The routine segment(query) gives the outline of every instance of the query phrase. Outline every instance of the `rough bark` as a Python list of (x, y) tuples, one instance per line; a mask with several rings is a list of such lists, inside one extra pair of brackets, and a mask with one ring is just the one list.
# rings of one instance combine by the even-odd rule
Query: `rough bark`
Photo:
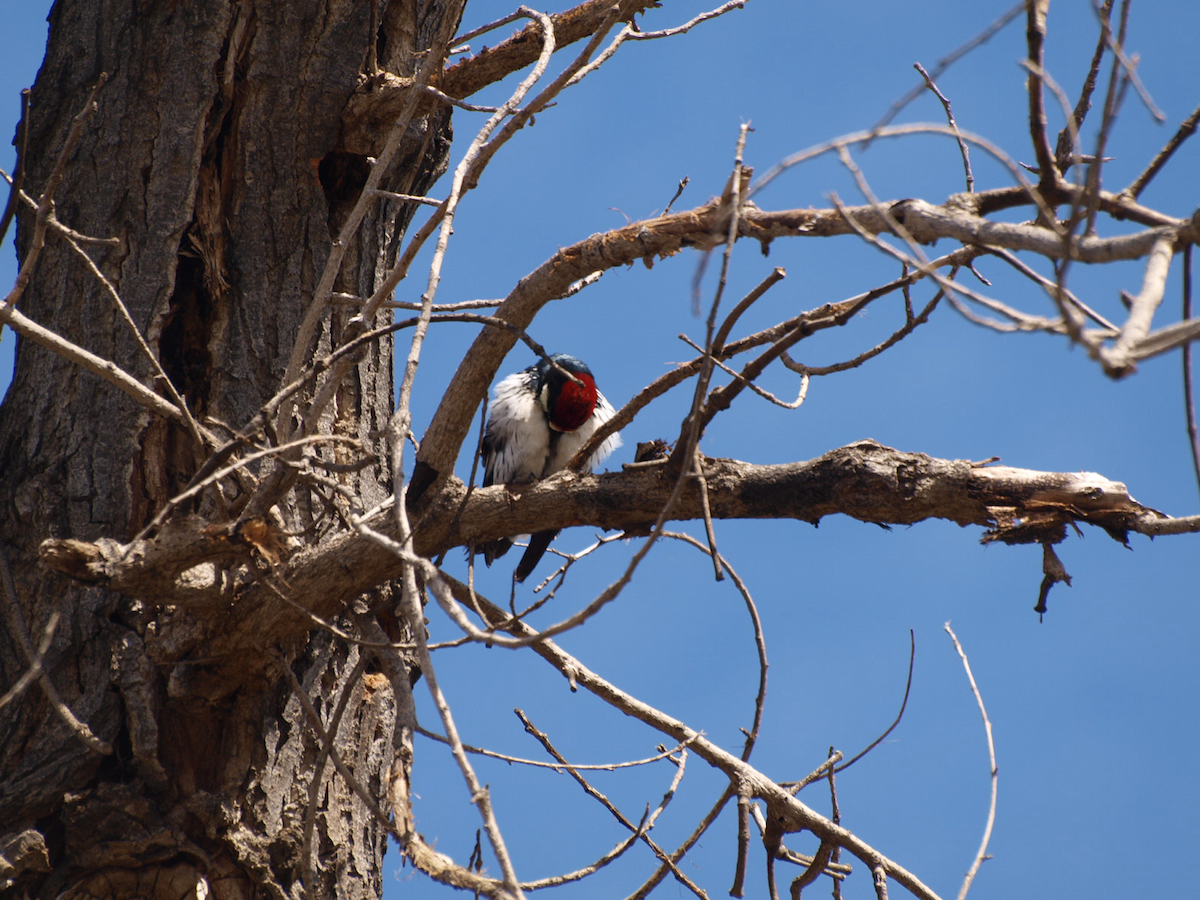
[[(1123, 541), (1128, 532), (1200, 531), (1200, 519), (1173, 519), (1135, 502), (1123, 484), (1094, 473), (1050, 473), (935, 458), (861, 441), (809, 461), (763, 466), (724, 458), (704, 460), (710, 514), (715, 518), (787, 518), (816, 524), (826, 516), (840, 514), (881, 525), (910, 524), (934, 517), (985, 528), (984, 542), (1055, 544), (1063, 539), (1069, 524), (1088, 523)], [(275, 588), (265, 583), (241, 584), (222, 568), (234, 562), (228, 540), (197, 519), (176, 522), (153, 539), (127, 544), (106, 541), (48, 540), (41, 549), (47, 565), (85, 581), (103, 584), (134, 596), (165, 598), (183, 608), (222, 614), (220, 630), (229, 636), (212, 665), (247, 666), (248, 636), (264, 633), (296, 636), (312, 626), (306, 613), (331, 619), (352, 596), (400, 574), (402, 562), (388, 550), (352, 531), (283, 562), (273, 573), (276, 583), (287, 584), (293, 608), (269, 602)], [(578, 478), (562, 475), (515, 493), (505, 486), (472, 490), (453, 478), (429, 507), (414, 551), (430, 559), (454, 547), (476, 545), (522, 530), (585, 525), (647, 535), (671, 496), (676, 477), (663, 465), (635, 465), (624, 472)], [(670, 512), (671, 520), (699, 519), (705, 511), (694, 479)], [(396, 540), (395, 524), (386, 512), (372, 518), (368, 525)]]
[[(59, 716), (36, 683), (0, 712), (0, 885), (40, 896), (179, 896), (205, 878), (214, 897), (290, 896), (304, 880), (310, 897), (378, 897), (386, 832), (333, 771), (281, 666), (290, 666), (327, 724), (338, 698), (346, 696), (335, 748), (358, 772), (381, 773), (393, 712), (389, 692), (370, 690), (358, 652), (319, 633), (255, 648), (271, 664), (250, 674), (228, 666), (219, 687), (200, 676), (221, 634), (189, 612), (73, 581), (38, 564), (37, 544), (47, 536), (131, 536), (189, 480), (208, 453), (184, 428), (152, 417), (127, 396), (30, 341), (18, 342), (15, 378), (0, 414), (0, 536), (14, 594), (0, 628), (0, 685), (11, 686), (28, 668), (20, 632), (37, 644), (53, 613), (62, 615), (43, 666), (68, 707), (112, 753), (91, 750)], [(356, 198), (368, 161), (341, 146), (342, 112), (374, 63), (404, 77), (455, 4), (437, 0), (415, 3), (301, 2), (95, 3), (60, 0), (52, 11), (47, 56), (32, 93), (23, 166), (26, 190), (36, 197), (48, 182), (71, 124), (104, 72), (108, 77), (76, 148), (65, 160), (55, 216), (88, 236), (119, 239), (119, 246), (86, 245), (196, 417), (220, 435), (223, 422), (237, 428), (276, 390), (341, 217)], [(101, 286), (62, 239), (49, 238), (21, 304), (22, 312), (154, 386), (154, 372)], [(373, 343), (340, 390), (323, 429), (356, 437), (375, 450), (376, 465), (344, 477), (369, 505), (387, 494), (390, 478), (378, 437), (391, 410), (392, 345)], [(412, 208), (378, 203), (348, 254), (337, 290), (366, 297), (386, 268)], [(419, 194), (445, 165), (450, 115), (443, 108), (413, 122), (385, 188)], [(288, 526), (303, 527), (310, 516), (302, 498), (283, 505)], [(351, 312), (326, 318), (319, 343), (329, 347)], [(18, 252), (30, 252), (32, 215), (24, 211), (18, 222)], [(314, 813), (312, 846), (302, 846), (308, 810)], [(211, 499), (191, 512), (222, 513)]]

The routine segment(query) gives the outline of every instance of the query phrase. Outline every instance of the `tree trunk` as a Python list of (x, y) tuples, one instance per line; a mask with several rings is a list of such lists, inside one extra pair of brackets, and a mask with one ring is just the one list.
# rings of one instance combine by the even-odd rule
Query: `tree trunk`
[[(290, 666), (326, 727), (339, 721), (335, 750), (378, 798), (388, 758), (394, 705), (355, 646), (317, 630), (299, 646), (279, 646), (266, 634), (251, 674), (205, 669), (221, 639), (199, 615), (134, 601), (46, 570), (37, 561), (37, 544), (47, 537), (131, 537), (192, 477), (209, 453), (185, 427), (157, 418), (112, 386), (30, 341), (20, 341), (13, 385), (0, 412), (0, 536), (7, 571), (0, 648), (0, 693), (18, 682), (53, 616), (60, 616), (44, 662), (46, 676), (0, 710), (0, 887), (40, 896), (182, 896), (202, 882), (216, 898), (263, 896), (379, 897), (386, 832), (334, 770), (284, 667)], [(436, 30), (461, 10), (448, 0), (290, 2), (106, 3), (60, 0), (52, 10), (48, 54), (31, 95), (20, 159), (26, 193), (37, 199), (63, 156), (54, 216), (76, 231), (119, 244), (84, 243), (196, 419), (223, 437), (249, 420), (278, 388), (334, 239), (370, 168), (366, 153), (342, 146), (342, 114), (353, 93), (369, 86), (370, 67), (410, 76)], [(63, 238), (50, 234), (20, 306), (25, 315), (119, 366), (161, 394), (162, 383), (106, 289)], [(392, 408), (392, 344), (382, 340), (367, 350), (329, 408), (322, 430), (355, 436), (377, 449), (375, 466), (343, 477), (368, 508), (389, 494), (390, 476), (379, 437)], [(375, 204), (348, 251), (336, 291), (369, 297), (414, 210), (391, 201)], [(450, 116), (443, 109), (414, 118), (383, 187), (421, 194), (445, 167)], [(301, 492), (281, 508), (281, 527), (299, 532), (316, 520)], [(191, 510), (218, 522), (236, 513), (246, 497), (228, 496)], [(354, 307), (332, 306), (314, 351), (336, 339)], [(102, 73), (95, 108), (68, 154), (68, 134)], [(31, 253), (33, 213), (25, 208), (18, 219), (18, 254)], [(54, 687), (80, 724), (72, 724), (50, 702)]]

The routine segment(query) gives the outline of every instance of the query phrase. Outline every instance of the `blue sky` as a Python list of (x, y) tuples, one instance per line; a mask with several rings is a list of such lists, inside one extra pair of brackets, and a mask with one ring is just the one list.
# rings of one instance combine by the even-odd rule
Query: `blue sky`
[[(1000, 774), (999, 808), (990, 853), (970, 896), (1093, 896), (1111, 893), (1114, 859), (1160, 896), (1190, 895), (1200, 790), (1190, 774), (1197, 741), (1197, 537), (1132, 538), (1129, 550), (1092, 529), (1058, 546), (1074, 585), (1055, 587), (1044, 622), (1032, 611), (1042, 574), (1039, 548), (979, 545), (980, 530), (934, 521), (888, 531), (843, 518), (816, 527), (790, 522), (717, 522), (717, 544), (750, 587), (766, 627), (770, 668), (766, 724), (753, 763), (781, 781), (804, 776), (835, 746), (852, 756), (893, 719), (904, 688), (911, 628), (918, 646), (912, 693), (904, 720), (881, 746), (837, 781), (844, 824), (945, 896), (954, 896), (981, 837), (989, 790), (986, 741), (961, 665), (941, 626), (950, 620), (967, 652), (993, 723)], [(438, 300), (500, 297), (560, 246), (660, 211), (685, 175), (691, 182), (675, 209), (701, 204), (725, 184), (740, 123), (752, 123), (745, 159), (761, 173), (789, 153), (871, 125), (915, 82), (914, 61), (930, 68), (1008, 8), (1003, 2), (809, 3), (750, 0), (744, 8), (679, 38), (630, 46), (507, 145), (458, 215)], [(1002, 335), (974, 326), (943, 305), (927, 327), (860, 369), (812, 382), (805, 405), (789, 413), (746, 394), (708, 429), (702, 451), (762, 463), (804, 459), (867, 436), (900, 449), (1043, 470), (1095, 471), (1126, 484), (1139, 501), (1177, 516), (1196, 513), (1198, 494), (1185, 438), (1179, 357), (1151, 360), (1125, 382), (1109, 381), (1082, 352), (1046, 335)], [(750, 719), (757, 676), (752, 633), (739, 596), (693, 549), (669, 542), (651, 554), (624, 595), (560, 644), (602, 675), (735, 750)], [(647, 757), (662, 739), (568, 686), (532, 654), (468, 647), (438, 651), (434, 660), (465, 741), (523, 757), (542, 758), (511, 710), (520, 706), (572, 761), (599, 763)], [(703, 321), (692, 315), (691, 281), (699, 258), (692, 253), (611, 273), (578, 296), (549, 306), (531, 331), (546, 347), (585, 358), (615, 406), (691, 352), (675, 335), (703, 339)], [(563, 776), (477, 760), (522, 879), (539, 878), (588, 864), (622, 837), (612, 818)], [(1129, 47), (1167, 124), (1158, 126), (1131, 94), (1113, 136), (1105, 187), (1127, 185), (1198, 102), (1193, 54), (1200, 13), (1188, 0), (1134, 5)], [(790, 273), (737, 328), (739, 335), (819, 304), (844, 299), (896, 276), (896, 265), (854, 239), (776, 241), (767, 260), (750, 244), (736, 250), (727, 297), (737, 298), (779, 264)], [(961, 125), (1031, 163), (1025, 115), (1023, 22), (1017, 21), (938, 79)], [(964, 187), (957, 149), (942, 138), (880, 142), (855, 157), (879, 197), (940, 200)], [(420, 830), (442, 851), (465, 861), (480, 821), (445, 749), (421, 739), (415, 777)], [(33, 81), (44, 44), (43, 3), (7, 10), (6, 52), (0, 62), (0, 133), (13, 134), (19, 88)], [(1061, 0), (1051, 8), (1047, 68), (1073, 101), (1096, 35), (1090, 2)], [(862, 197), (834, 159), (796, 168), (755, 199), (762, 208), (829, 207), (831, 191), (852, 204)], [(796, 356), (813, 366), (839, 361), (875, 344), (902, 321), (898, 297), (874, 304), (845, 328), (804, 341)], [(444, 325), (427, 341), (414, 414), (420, 434), (475, 327)], [(724, 785), (693, 758), (680, 791), (653, 834), (673, 848)], [(1200, 192), (1200, 144), (1189, 143), (1142, 199), (1175, 216), (1191, 215)], [(541, 619), (554, 622), (588, 602), (619, 570), (636, 545), (617, 544), (580, 567)], [(733, 881), (735, 821), (726, 813), (683, 866), (714, 897)], [(595, 776), (597, 785), (633, 819), (659, 800), (674, 771), (662, 765)], [(1072, 268), (1071, 287), (1091, 305), (1118, 318), (1120, 290), (1138, 290), (1140, 267)], [(640, 415), (608, 467), (629, 461), (637, 441), (675, 438), (688, 395), (682, 389)], [(563, 897), (625, 896), (651, 868), (649, 853), (637, 847), (595, 879), (557, 892)], [(1035, 314), (1050, 314), (1044, 297), (983, 259), (989, 294)], [(447, 891), (399, 864), (393, 847), (385, 876), (389, 898), (446, 896)], [(642, 27), (678, 25), (706, 4), (669, 0)], [(510, 11), (510, 2), (471, 0), (463, 30)], [(943, 121), (940, 103), (924, 94), (897, 121)], [(973, 154), (979, 189), (1009, 185), (1001, 168)], [(478, 572), (481, 589), (503, 602), (508, 569)], [(751, 848), (749, 895), (762, 897), (762, 849)], [(871, 897), (870, 875), (858, 864), (845, 896)], [(1178, 264), (1161, 315), (1168, 322), (1179, 314)], [(476, 126), (469, 113), (456, 112), (457, 154)], [(0, 337), (0, 389), (8, 382), (13, 339)], [(769, 371), (766, 386), (795, 395), (794, 375)], [(580, 528), (558, 538), (568, 551), (590, 544), (592, 533)], [(10, 241), (0, 254), (0, 281), (10, 285), (15, 266)], [(396, 296), (415, 300), (426, 285), (418, 269)], [(431, 607), (433, 638), (451, 638), (451, 626)], [(803, 799), (827, 812), (827, 795), (812, 786)], [(435, 712), (421, 694), (423, 724), (437, 729)], [(505, 371), (532, 362), (519, 345)], [(669, 879), (655, 897), (688, 895)], [(0, 164), (12, 170), (6, 138)]]

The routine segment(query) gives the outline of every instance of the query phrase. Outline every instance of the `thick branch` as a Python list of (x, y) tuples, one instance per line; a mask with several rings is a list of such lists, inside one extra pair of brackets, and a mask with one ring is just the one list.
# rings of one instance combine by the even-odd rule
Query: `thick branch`
[[(991, 221), (961, 208), (955, 197), (949, 202), (939, 207), (920, 200), (838, 209), (800, 209), (773, 211), (745, 208), (739, 214), (738, 237), (760, 240), (765, 249), (773, 239), (784, 237), (823, 237), (858, 234), (852, 223), (868, 234), (890, 233), (892, 216), (920, 243), (933, 243), (942, 238), (992, 248), (1032, 251), (1054, 259), (1069, 253), (1073, 260), (1094, 263), (1133, 259), (1148, 255), (1158, 241), (1172, 238), (1176, 249), (1198, 240), (1200, 218), (1171, 220), (1172, 224), (1108, 238), (1089, 235), (1065, 244), (1053, 230), (1034, 225)], [(689, 248), (708, 250), (721, 244), (731, 211), (717, 199), (694, 209), (653, 218), (589, 237), (560, 250), (519, 282), (494, 315), (519, 329), (525, 329), (544, 305), (569, 294), (571, 285), (594, 273), (644, 260), (647, 264)], [(422, 442), (410, 497), (417, 500), (430, 485), (449, 475), (482, 398), (516, 339), (513, 333), (492, 328), (480, 333), (452, 380)]]
[[(945, 206), (936, 206), (920, 200), (906, 200), (891, 206), (892, 213), (918, 242), (927, 243), (946, 238), (968, 243), (1014, 250), (1030, 251), (1051, 259), (1067, 258), (1086, 263), (1103, 263), (1140, 258), (1149, 254), (1157, 242), (1165, 238), (1177, 240), (1179, 246), (1196, 240), (1195, 228), (1188, 219), (1180, 219), (1173, 224), (1108, 238), (1086, 235), (1067, 243), (1052, 230), (1032, 225), (992, 221)], [(861, 223), (868, 231), (872, 230), (869, 223)]]
[[(440, 87), (449, 96), (460, 99), (470, 96), (483, 88), (532, 63), (538, 58), (542, 48), (542, 31), (532, 23), (508, 39), (490, 48), (485, 46), (477, 53), (448, 68), (443, 75)], [(613, 6), (621, 6), (620, 21), (631, 21), (636, 14), (655, 4), (641, 0), (623, 0), (615, 5), (614, 0), (588, 0), (571, 9), (550, 15), (556, 46), (562, 48), (591, 35), (606, 21)]]
[[(543, 50), (542, 31), (535, 22), (490, 49), (485, 46), (477, 53), (443, 70), (432, 84), (440, 94), (429, 93), (423, 103), (430, 108), (452, 100), (461, 100), (535, 62)], [(414, 79), (387, 72), (380, 72), (364, 82), (351, 98), (343, 114), (342, 150), (372, 155), (377, 151), (379, 135), (387, 132), (410, 100), (412, 91), (417, 88)], [(620, 20), (627, 21), (651, 4), (640, 0), (588, 0), (576, 7), (550, 16), (557, 50), (590, 36), (602, 27), (614, 5), (620, 6)]]
[[(862, 441), (805, 462), (763, 466), (723, 458), (703, 461), (711, 514), (715, 518), (787, 518), (816, 523), (826, 515), (841, 514), (877, 524), (909, 524), (933, 517), (988, 528), (983, 540), (1013, 543), (1041, 543), (1061, 541), (1069, 524), (1081, 522), (1099, 526), (1120, 541), (1131, 531), (1152, 534), (1200, 530), (1200, 521), (1174, 519), (1134, 502), (1124, 485), (1093, 473), (1048, 473), (1000, 466), (982, 467), (963, 460), (943, 460)], [(277, 566), (268, 585), (253, 572), (237, 574), (224, 568), (234, 561), (231, 541), (192, 518), (171, 526), (156, 538), (127, 544), (50, 539), (41, 548), (43, 562), (74, 577), (155, 602), (186, 607), (209, 622), (221, 641), (209, 651), (217, 655), (242, 656), (269, 640), (286, 640), (311, 628), (311, 619), (277, 599), (280, 584), (294, 603), (323, 619), (339, 613), (345, 600), (398, 576), (402, 565), (392, 553), (355, 533), (344, 533)], [(423, 557), (521, 532), (580, 525), (642, 533), (653, 525), (674, 484), (660, 466), (636, 466), (619, 473), (579, 478), (563, 474), (515, 494), (502, 485), (470, 492), (453, 478), (433, 501), (417, 531), (415, 548)], [(704, 516), (699, 490), (688, 489), (677, 504), (671, 518), (685, 520)], [(370, 526), (390, 535), (394, 518), (386, 511), (377, 515)]]
[(1110, 350), (1101, 349), (1101, 357), (1110, 372), (1121, 373), (1133, 368), (1131, 354), (1150, 334), (1153, 317), (1163, 299), (1173, 251), (1171, 241), (1165, 236), (1154, 245), (1147, 264), (1142, 289), (1137, 296), (1131, 299), (1129, 317), (1116, 343)]

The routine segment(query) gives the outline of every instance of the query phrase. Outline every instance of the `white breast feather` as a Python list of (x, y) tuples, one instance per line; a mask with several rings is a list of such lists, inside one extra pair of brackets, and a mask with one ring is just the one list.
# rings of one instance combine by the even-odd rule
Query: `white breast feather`
[[(553, 456), (547, 469), (547, 474), (563, 469), (574, 455), (595, 432), (598, 428), (614, 416), (616, 411), (603, 395), (598, 392), (596, 406), (590, 418), (576, 431), (559, 434)], [(588, 460), (587, 471), (592, 471), (623, 443), (618, 432), (606, 438)]]
[(485, 458), (485, 485), (535, 481), (542, 476), (549, 452), (550, 432), (543, 409), (530, 388), (527, 372), (518, 372), (504, 378), (494, 389), (487, 430), (491, 452)]

